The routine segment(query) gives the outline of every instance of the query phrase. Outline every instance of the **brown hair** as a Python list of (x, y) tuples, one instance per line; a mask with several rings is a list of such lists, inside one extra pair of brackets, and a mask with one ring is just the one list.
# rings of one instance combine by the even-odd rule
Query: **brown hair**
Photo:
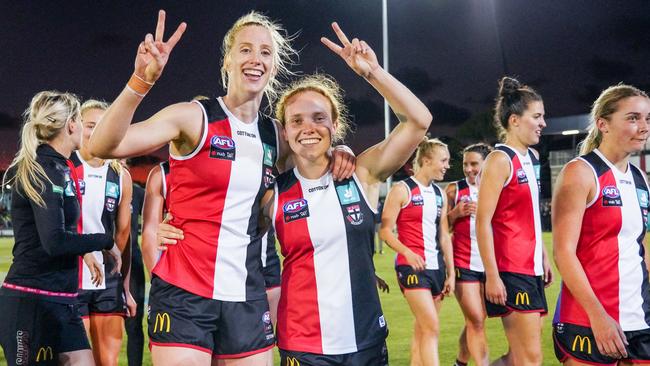
[(522, 116), (530, 103), (536, 101), (542, 101), (541, 96), (529, 86), (522, 84), (517, 80), (513, 78), (505, 76), (499, 82), (499, 88), (495, 106), (494, 119), (493, 123), (498, 135), (499, 139), (503, 141), (507, 132), (509, 126), (508, 121), (511, 115), (515, 115)]

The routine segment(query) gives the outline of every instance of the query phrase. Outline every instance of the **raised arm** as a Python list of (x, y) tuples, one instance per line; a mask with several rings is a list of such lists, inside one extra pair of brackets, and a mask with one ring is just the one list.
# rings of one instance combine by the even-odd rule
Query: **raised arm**
[(370, 184), (384, 181), (405, 163), (422, 140), (432, 120), (432, 116), (425, 105), (405, 86), (382, 68), (378, 62), (375, 53), (365, 41), (354, 38), (351, 42), (337, 24), (333, 22), (332, 27), (342, 45), (339, 45), (324, 37), (320, 39), (328, 48), (338, 55), (359, 75), (363, 77), (386, 99), (400, 122), (391, 133), (387, 139), (367, 150), (358, 157), (356, 171), (360, 178)]
[(379, 231), (380, 239), (386, 242), (388, 246), (406, 258), (410, 266), (416, 271), (421, 271), (425, 269), (426, 264), (423, 258), (416, 254), (399, 240), (394, 232), (397, 218), (402, 208), (409, 201), (408, 192), (404, 184), (400, 183), (393, 186), (389, 192), (384, 203), (381, 219), (381, 223)]
[(592, 289), (583, 267), (577, 256), (576, 251), (587, 202), (590, 202), (597, 193), (594, 174), (584, 162), (576, 161), (568, 163), (558, 177), (552, 201), (552, 215), (554, 259), (563, 281), (577, 301), (587, 313), (596, 342), (598, 348), (601, 354), (628, 357), (624, 346), (626, 342), (625, 337), (617, 321), (608, 315)]
[(507, 295), (504, 284), (500, 278), (494, 251), (494, 243), (491, 223), (502, 189), (510, 173), (510, 165), (507, 157), (504, 153), (498, 152), (492, 152), (487, 158), (482, 173), (479, 189), (479, 194), (476, 221), (476, 231), (478, 244), (481, 258), (485, 267), (486, 281), (486, 297), (491, 303), (505, 305)]
[(182, 22), (172, 36), (165, 43), (163, 39), (165, 20), (165, 12), (160, 10), (155, 35), (147, 34), (144, 41), (140, 43), (135, 60), (134, 72), (127, 85), (105, 113), (95, 129), (90, 140), (90, 150), (93, 155), (105, 158), (120, 158), (144, 154), (154, 151), (168, 143), (174, 141), (176, 145), (181, 146), (185, 143), (197, 142), (201, 127), (199, 123), (194, 126), (185, 122), (201, 118), (201, 112), (198, 106), (187, 103), (176, 104), (166, 108), (145, 121), (131, 125), (134, 113), (147, 92), (161, 75), (171, 52), (185, 30), (186, 24)]

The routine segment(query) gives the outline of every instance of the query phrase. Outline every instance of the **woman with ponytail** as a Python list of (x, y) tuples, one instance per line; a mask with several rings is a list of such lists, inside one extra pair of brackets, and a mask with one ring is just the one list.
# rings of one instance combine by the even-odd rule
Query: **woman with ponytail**
[(486, 276), (485, 291), (487, 316), (501, 317), (510, 348), (509, 353), (498, 360), (497, 364), (530, 365), (540, 365), (542, 361), (540, 316), (547, 313), (547, 305), (544, 290), (552, 281), (552, 271), (542, 242), (539, 203), (539, 160), (537, 152), (529, 147), (540, 142), (541, 131), (546, 125), (544, 119), (544, 107), (541, 96), (531, 88), (521, 84), (513, 78), (505, 77), (500, 80), (499, 93), (496, 100), (494, 123), (504, 144), (496, 144), (495, 151), (489, 154), (484, 164), (479, 185), (476, 230), (479, 249)]
[(93, 365), (94, 361), (81, 319), (76, 311), (78, 276), (78, 256), (96, 250), (111, 250), (112, 256), (119, 255), (112, 238), (103, 234), (78, 234), (78, 225), (80, 192), (72, 164), (68, 159), (73, 151), (79, 148), (82, 131), (79, 100), (72, 94), (49, 91), (36, 94), (24, 115), (20, 149), (4, 177), (2, 186), (11, 185), (11, 214), (14, 230), (13, 261), (0, 291), (0, 341), (9, 364), (26, 365), (35, 363), (73, 365)]
[(554, 258), (563, 280), (555, 315), (553, 337), (558, 360), (568, 365), (607, 364), (638, 364), (650, 362), (650, 289), (646, 264), (644, 241), (650, 205), (646, 173), (629, 163), (630, 156), (643, 150), (647, 139), (650, 120), (650, 100), (645, 92), (628, 85), (615, 85), (604, 90), (593, 104), (591, 112), (592, 124), (588, 135), (581, 145), (580, 156), (566, 164), (557, 180), (552, 207)]
[[(451, 241), (448, 233), (447, 214), (447, 203), (444, 192), (434, 181), (442, 181), (449, 166), (449, 153), (447, 145), (438, 140), (425, 137), (416, 150), (414, 165), (415, 174), (392, 187), (387, 196), (383, 209), (380, 236), (390, 247), (398, 253), (395, 268), (399, 285), (415, 318), (413, 339), (411, 349), (411, 365), (439, 365), (438, 348), (439, 328), (439, 313), (442, 299), (452, 293), (455, 285), (454, 266)], [(396, 226), (398, 235), (392, 232)]]

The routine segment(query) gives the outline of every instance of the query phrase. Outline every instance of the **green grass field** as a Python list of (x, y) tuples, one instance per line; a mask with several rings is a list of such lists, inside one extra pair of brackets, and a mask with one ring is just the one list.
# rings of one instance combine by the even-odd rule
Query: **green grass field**
[[(377, 273), (389, 283), (391, 290), (389, 294), (381, 294), (382, 307), (389, 325), (390, 333), (388, 340), (388, 346), (391, 366), (409, 365), (409, 350), (412, 331), (413, 318), (404, 299), (400, 293), (393, 267), (394, 254), (388, 247), (384, 254), (375, 256)], [(440, 350), (441, 365), (451, 366), (455, 359), (457, 350), (457, 339), (464, 322), (462, 314), (456, 301), (452, 297), (444, 300), (440, 316), (441, 321)], [(504, 333), (499, 319), (488, 319), (487, 324), (487, 337), (490, 349), (490, 358), (495, 359), (506, 351), (507, 346)], [(543, 339), (544, 365), (553, 365), (557, 364), (553, 351), (551, 335), (551, 316), (545, 316), (544, 320)], [(11, 262), (11, 248), (13, 241), (2, 237), (0, 241), (0, 278), (3, 278)], [(559, 289), (559, 280), (556, 280), (546, 293), (549, 304), (549, 313), (553, 314), (556, 300)], [(544, 233), (544, 240), (551, 254), (550, 233)], [(127, 365), (126, 356), (124, 345), (120, 358), (120, 365)], [(144, 365), (151, 365), (149, 352), (145, 351)], [(4, 354), (0, 351), (0, 363), (5, 364)], [(276, 354), (276, 363), (279, 364)]]

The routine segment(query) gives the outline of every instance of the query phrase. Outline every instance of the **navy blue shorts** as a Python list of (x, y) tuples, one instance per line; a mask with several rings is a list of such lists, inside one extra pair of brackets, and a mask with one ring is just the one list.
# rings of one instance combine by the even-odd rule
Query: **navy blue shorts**
[(78, 298), (79, 304), (79, 313), (82, 318), (86, 318), (91, 315), (105, 316), (109, 315), (126, 316), (126, 302), (124, 293), (123, 280), (120, 274), (116, 276), (111, 276), (106, 279), (106, 289), (94, 290), (79, 290), (79, 294)]
[(506, 305), (494, 304), (485, 299), (487, 314), (490, 317), (500, 317), (509, 315), (512, 311), (521, 312), (533, 312), (545, 314), (548, 312), (547, 304), (545, 294), (543, 276), (532, 276), (515, 273), (505, 272), (498, 272), (505, 286), (507, 294)]
[(151, 344), (157, 346), (171, 346), (192, 348), (209, 353), (216, 358), (239, 358), (266, 351), (274, 346), (275, 338), (269, 310), (268, 300), (264, 299), (241, 302), (229, 302), (201, 297), (170, 284), (154, 276), (151, 285), (148, 318), (148, 332)]
[(430, 291), (432, 296), (436, 297), (441, 295), (446, 277), (446, 273), (444, 269), (432, 270), (425, 270), (417, 272), (413, 270), (411, 266), (405, 265), (401, 265), (396, 267), (397, 278), (402, 292), (406, 290), (420, 290), (424, 289)]
[(90, 349), (88, 339), (81, 319), (76, 304), (65, 304), (41, 300), (31, 297), (21, 297), (7, 296), (3, 294), (0, 298), (0, 341), (8, 365), (58, 365), (58, 355), (62, 353)]
[[(567, 323), (559, 323), (554, 325), (553, 330), (553, 336), (555, 352), (557, 359), (561, 362), (565, 362), (569, 357), (585, 364), (586, 363), (608, 365), (614, 365), (621, 361), (601, 354), (598, 350), (594, 336), (591, 328)], [(648, 363), (650, 360), (650, 329), (624, 332), (628, 343), (626, 350), (628, 354), (628, 358), (621, 360), (636, 363)]]
[(339, 355), (325, 355), (312, 353), (291, 351), (280, 349), (281, 366), (342, 366), (346, 365), (365, 366), (388, 366), (388, 353), (386, 343), (383, 342), (378, 345), (351, 353)]
[(455, 278), (457, 283), (460, 282), (485, 282), (485, 273), (483, 272), (475, 271), (468, 269), (457, 267), (455, 269), (456, 276)]

